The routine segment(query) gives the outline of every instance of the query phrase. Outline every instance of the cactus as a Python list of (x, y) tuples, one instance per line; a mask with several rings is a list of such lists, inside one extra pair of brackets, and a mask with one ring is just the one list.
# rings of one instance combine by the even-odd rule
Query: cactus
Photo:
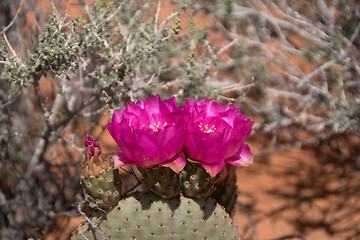
[(212, 178), (208, 172), (197, 163), (192, 162), (188, 160), (186, 165), (184, 169), (178, 174), (173, 171), (169, 168), (160, 166), (155, 166), (144, 168), (138, 167), (139, 171), (143, 174), (143, 181), (153, 192), (159, 196), (167, 198), (172, 198), (178, 196), (181, 190), (184, 196), (192, 198), (201, 198), (208, 197), (215, 189), (216, 184), (219, 179), (221, 174), (219, 174)]
[(161, 198), (151, 192), (136, 192), (121, 200), (104, 216), (101, 219), (97, 218), (91, 220), (97, 223), (97, 231), (93, 229), (90, 225), (84, 225), (78, 229), (77, 233), (73, 235), (72, 240), (89, 239), (131, 239), (135, 240), (150, 239), (205, 239), (209, 240), (232, 239), (240, 239), (240, 236), (235, 225), (229, 216), (220, 205), (210, 198), (194, 199), (183, 197), (168, 199)]
[(215, 190), (215, 186), (220, 177), (220, 173), (214, 177), (212, 179), (210, 175), (204, 168), (202, 168), (200, 164), (194, 163), (187, 161), (185, 168), (181, 172), (181, 189), (184, 195), (184, 196), (194, 198), (201, 198), (208, 197)]
[[(243, 145), (244, 137), (248, 135), (253, 123), (241, 114), (235, 106), (219, 105), (208, 99), (203, 101), (188, 100), (183, 108), (178, 107), (174, 98), (162, 102), (159, 95), (128, 105), (125, 109), (115, 111), (111, 123), (106, 126), (123, 152), (117, 153), (111, 162), (102, 157), (100, 145), (88, 135), (84, 143), (87, 148), (87, 166), (83, 169), (82, 183), (90, 199), (106, 210), (99, 211), (90, 204), (81, 206), (85, 201), (78, 205), (78, 210), (86, 220), (86, 224), (80, 227), (72, 239), (129, 239), (133, 240), (142, 239), (241, 239), (237, 229), (229, 215), (236, 201), (236, 180), (235, 167), (230, 165), (242, 166), (252, 162), (252, 154), (248, 145)], [(113, 170), (113, 166), (136, 166), (143, 176), (141, 182), (134, 171), (126, 172), (133, 175), (138, 182), (120, 196), (119, 189), (120, 184), (116, 179), (118, 172)], [(141, 184), (146, 185), (145, 189), (141, 187), (142, 191), (133, 192)], [(225, 119), (213, 119), (218, 115)], [(195, 156), (196, 161), (191, 159), (191, 155)], [(219, 110), (224, 111), (220, 115)]]
[(100, 157), (98, 148), (95, 148), (95, 152), (93, 156), (91, 156), (82, 171), (81, 182), (85, 190), (88, 195), (88, 199), (93, 202), (97, 204), (99, 207), (107, 209), (115, 205), (119, 201), (120, 197), (121, 184), (119, 180), (119, 174), (117, 169), (115, 170), (113, 169), (111, 161), (105, 158)]
[(225, 207), (226, 212), (227, 212), (231, 215), (233, 209), (235, 205), (237, 197), (236, 172), (236, 167), (232, 166), (228, 166), (227, 173), (224, 173), (224, 178), (219, 180), (216, 189), (211, 195), (212, 198), (216, 200), (219, 204)]
[(143, 181), (153, 192), (159, 196), (166, 198), (172, 198), (178, 196), (180, 192), (180, 179), (178, 174), (174, 172), (171, 168), (168, 167), (156, 166), (144, 168), (138, 167), (139, 171), (143, 174)]

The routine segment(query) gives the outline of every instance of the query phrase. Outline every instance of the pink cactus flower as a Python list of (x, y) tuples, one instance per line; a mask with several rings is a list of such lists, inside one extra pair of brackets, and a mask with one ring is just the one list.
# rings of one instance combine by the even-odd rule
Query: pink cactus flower
[(185, 139), (187, 132), (187, 126), (182, 113), (179, 108), (174, 97), (166, 100), (161, 100), (160, 96), (158, 95), (133, 103), (129, 103), (123, 110), (115, 110), (111, 123), (106, 125), (107, 129), (118, 145), (122, 152), (118, 153), (113, 157), (115, 168), (127, 165), (136, 165), (140, 167), (148, 167), (154, 165), (168, 166), (176, 172), (182, 170), (186, 163), (185, 157), (182, 153), (185, 143)]
[(182, 108), (188, 127), (188, 132), (185, 143), (186, 153), (191, 159), (200, 163), (212, 177), (218, 174), (226, 164), (238, 166), (245, 166), (251, 164), (253, 159), (252, 153), (248, 145), (244, 143), (250, 134), (254, 122), (242, 114), (234, 104), (229, 105), (217, 103), (209, 99), (198, 101), (193, 99), (187, 100), (186, 98), (185, 104)]
[(88, 161), (89, 161), (92, 156), (94, 156), (95, 152), (95, 147), (98, 148), (99, 153), (98, 156), (102, 156), (100, 144), (94, 140), (91, 136), (87, 135), (84, 142), (84, 145), (86, 148), (85, 154)]

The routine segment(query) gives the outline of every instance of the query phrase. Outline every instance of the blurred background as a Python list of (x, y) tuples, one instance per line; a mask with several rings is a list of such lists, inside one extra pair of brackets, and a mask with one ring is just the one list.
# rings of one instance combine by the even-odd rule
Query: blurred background
[(217, 101), (236, 104), (241, 111), (256, 122), (248, 142), (254, 154), (254, 165), (238, 169), (238, 202), (234, 216), (240, 232), (245, 240), (316, 239), (360, 239), (360, 65), (360, 2), (345, 0), (286, 1), (282, 0), (173, 0), (116, 0), (112, 2), (97, 0), (0, 0), (0, 234), (3, 239), (67, 239), (83, 219), (77, 211), (77, 205), (83, 198), (80, 182), (81, 163), (85, 160), (83, 142), (87, 133), (101, 143), (104, 153), (117, 152), (118, 148), (104, 127), (110, 120), (112, 110), (124, 107), (128, 101), (135, 101), (158, 93), (164, 98), (176, 96), (181, 104), (185, 98), (211, 98)]

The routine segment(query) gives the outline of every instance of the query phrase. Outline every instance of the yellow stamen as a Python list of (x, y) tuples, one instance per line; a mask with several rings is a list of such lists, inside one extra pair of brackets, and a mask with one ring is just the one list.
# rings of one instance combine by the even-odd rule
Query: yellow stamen
[(198, 125), (201, 131), (203, 131), (205, 133), (210, 133), (215, 132), (216, 129), (215, 125), (212, 125), (209, 129), (209, 125), (208, 124), (204, 124), (204, 126), (202, 123), (198, 123), (200, 124)]
[[(161, 127), (161, 122), (159, 121), (156, 123), (150, 124), (149, 127), (151, 129), (155, 132), (158, 132)], [(163, 129), (166, 125), (167, 127), (167, 122), (163, 123), (165, 124), (162, 124)]]

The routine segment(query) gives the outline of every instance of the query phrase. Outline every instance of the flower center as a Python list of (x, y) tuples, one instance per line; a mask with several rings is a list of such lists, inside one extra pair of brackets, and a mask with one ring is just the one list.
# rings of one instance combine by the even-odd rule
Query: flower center
[(199, 123), (199, 125), (198, 125), (201, 131), (205, 133), (210, 133), (215, 132), (216, 128), (215, 125), (213, 125), (210, 127), (209, 128), (209, 124), (205, 124)]
[(159, 120), (157, 123), (150, 124), (149, 127), (151, 129), (155, 132), (158, 132), (160, 128), (165, 128), (163, 127), (167, 126), (167, 122), (166, 122), (162, 124), (161, 123)]

